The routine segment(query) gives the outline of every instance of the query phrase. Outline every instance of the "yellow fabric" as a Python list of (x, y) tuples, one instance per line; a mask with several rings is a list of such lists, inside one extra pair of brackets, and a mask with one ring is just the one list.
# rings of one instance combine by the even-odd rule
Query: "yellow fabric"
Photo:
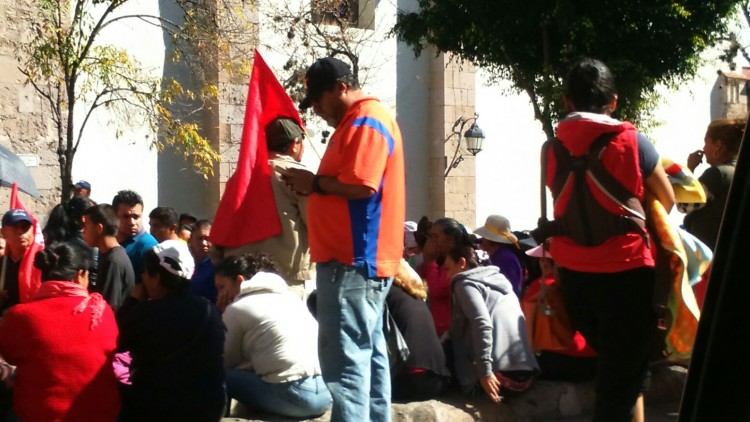
[[(677, 203), (704, 203), (707, 201), (705, 192), (701, 183), (692, 173), (687, 167), (676, 163), (669, 159), (661, 157), (661, 163), (668, 175), (675, 194), (675, 199)], [(674, 169), (679, 168), (679, 172)]]
[(517, 240), (516, 236), (509, 232), (503, 231), (502, 231), (494, 227), (485, 224), (484, 229), (485, 229), (493, 233), (504, 237), (510, 241), (517, 249), (520, 249), (520, 245)]
[(676, 228), (667, 222), (667, 214), (663, 206), (657, 200), (651, 200), (649, 209), (651, 225), (654, 229), (653, 237), (667, 253), (667, 257), (659, 257), (659, 259), (667, 259), (669, 264), (671, 281), (667, 306), (671, 316), (672, 323), (666, 337), (666, 348), (669, 358), (690, 359), (696, 334), (700, 313), (698, 305), (689, 281), (687, 268), (688, 258), (687, 253)]

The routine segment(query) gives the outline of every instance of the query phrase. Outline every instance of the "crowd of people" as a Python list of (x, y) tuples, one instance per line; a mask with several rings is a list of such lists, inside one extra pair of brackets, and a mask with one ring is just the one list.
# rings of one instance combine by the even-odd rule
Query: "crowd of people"
[[(307, 70), (307, 95), (299, 108), (310, 108), (336, 130), (316, 174), (301, 165), (304, 131), (294, 119), (280, 115), (265, 123), (272, 191), (281, 226), (280, 234), (241, 246), (211, 245), (212, 222), (160, 205), (148, 213), (150, 231), (143, 229), (144, 201), (135, 191), (122, 190), (106, 205), (90, 200), (91, 184), (83, 180), (74, 186), (76, 196), (51, 210), (43, 231), (44, 245), (35, 239), (36, 220), (24, 209), (11, 209), (2, 217), (3, 253), (0, 337), (0, 417), (24, 421), (83, 420), (161, 421), (166, 420), (216, 421), (228, 413), (231, 398), (253, 409), (294, 418), (316, 417), (331, 409), (331, 421), (390, 420), (390, 400), (427, 400), (452, 388), (497, 402), (526, 392), (538, 378), (578, 381), (596, 379), (595, 421), (643, 420), (642, 393), (647, 388), (649, 355), (654, 347), (657, 319), (652, 304), (655, 264), (643, 212), (647, 197), (653, 197), (668, 210), (676, 203), (671, 185), (654, 147), (632, 124), (611, 118), (618, 101), (613, 77), (603, 62), (587, 59), (574, 65), (566, 80), (564, 100), (569, 113), (557, 126), (557, 138), (546, 151), (546, 183), (555, 198), (554, 218), (530, 232), (512, 231), (509, 219), (494, 214), (472, 231), (451, 217), (405, 221), (405, 186), (403, 146), (398, 125), (377, 99), (363, 93), (348, 64), (331, 57), (318, 60)], [(690, 155), (687, 166), (692, 172), (703, 157), (711, 166), (700, 179), (707, 194), (706, 204), (677, 204), (686, 214), (685, 227), (713, 248), (745, 121), (721, 120), (709, 125), (703, 150)], [(552, 286), (559, 286), (574, 334), (566, 346), (547, 351), (534, 346), (522, 303), (533, 301)], [(391, 339), (397, 333), (408, 347), (408, 356), (393, 350)], [(574, 169), (583, 166), (598, 167), (585, 174)], [(314, 293), (304, 287), (314, 280)]]

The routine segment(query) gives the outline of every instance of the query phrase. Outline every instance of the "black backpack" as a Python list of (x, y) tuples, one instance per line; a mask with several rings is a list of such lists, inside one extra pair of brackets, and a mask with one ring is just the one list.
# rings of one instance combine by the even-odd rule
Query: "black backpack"
[[(591, 247), (600, 245), (614, 236), (629, 233), (637, 233), (647, 238), (648, 236), (645, 225), (645, 212), (640, 201), (606, 170), (600, 159), (602, 153), (617, 133), (611, 132), (599, 136), (590, 146), (584, 155), (575, 157), (563, 146), (561, 141), (556, 138), (546, 141), (542, 148), (542, 177), (541, 182), (542, 216), (537, 229), (531, 233), (539, 243), (553, 236), (567, 236), (579, 245)], [(545, 189), (548, 148), (552, 148), (556, 161), (556, 168), (551, 188), (552, 196), (556, 201), (569, 184), (573, 184), (568, 202), (563, 215), (552, 221), (546, 220), (546, 193)], [(587, 182), (587, 177), (591, 179), (605, 195), (628, 211), (628, 215), (613, 214), (603, 207), (595, 198)]]

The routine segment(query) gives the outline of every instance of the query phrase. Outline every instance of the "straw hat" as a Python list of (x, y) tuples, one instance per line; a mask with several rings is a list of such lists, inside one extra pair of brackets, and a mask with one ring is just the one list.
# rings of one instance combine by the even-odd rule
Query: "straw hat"
[(485, 225), (474, 230), (474, 234), (491, 241), (499, 243), (518, 245), (518, 241), (515, 235), (510, 230), (510, 222), (506, 217), (499, 215), (490, 215), (486, 220)]

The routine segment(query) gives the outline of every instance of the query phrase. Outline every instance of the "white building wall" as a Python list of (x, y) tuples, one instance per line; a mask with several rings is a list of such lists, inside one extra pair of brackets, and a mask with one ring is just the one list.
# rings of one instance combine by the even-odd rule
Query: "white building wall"
[[(540, 212), (540, 148), (546, 137), (539, 123), (533, 117), (533, 110), (526, 94), (513, 94), (503, 90), (507, 85), (481, 87), (487, 75), (480, 71), (477, 75), (477, 109), (480, 115), (479, 124), (486, 134), (485, 149), (477, 157), (477, 227), (483, 224), (489, 214), (502, 214), (510, 219), (513, 231), (535, 228)], [(721, 51), (717, 49), (704, 53), (705, 63), (694, 78), (676, 91), (660, 88), (663, 98), (653, 114), (653, 120), (659, 125), (645, 132), (655, 145), (660, 155), (685, 165), (688, 154), (703, 147), (703, 139), (707, 125), (716, 117), (716, 91), (717, 69), (727, 70), (725, 65), (716, 60)], [(669, 218), (675, 223), (680, 224), (684, 215), (674, 210)], [(695, 170), (699, 176), (706, 167), (704, 163)], [(738, 68), (748, 65), (745, 61), (738, 59)], [(548, 216), (551, 216), (552, 202), (548, 200)]]
[[(123, 128), (123, 136), (119, 139), (115, 139), (115, 128), (110, 121), (110, 113), (103, 107), (98, 109), (88, 122), (78, 151), (74, 160), (73, 175), (74, 182), (82, 179), (89, 181), (92, 185), (91, 198), (99, 203), (110, 203), (117, 191), (124, 189), (136, 190), (143, 198), (145, 213), (157, 206), (157, 152), (149, 147), (155, 136), (147, 126)], [(99, 42), (125, 48), (152, 75), (157, 77), (162, 75), (165, 58), (162, 31), (157, 27), (135, 19), (126, 19), (113, 24), (100, 34)], [(142, 14), (159, 15), (159, 2), (151, 0), (131, 0), (120, 9), (117, 15)], [(83, 106), (76, 109), (76, 130), (77, 132), (85, 116)]]

